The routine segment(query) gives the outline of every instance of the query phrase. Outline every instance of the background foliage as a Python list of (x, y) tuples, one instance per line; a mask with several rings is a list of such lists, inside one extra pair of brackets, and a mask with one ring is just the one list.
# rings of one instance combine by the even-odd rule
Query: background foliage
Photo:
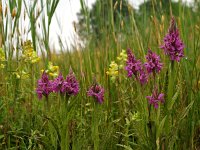
[[(0, 52), (0, 112), (0, 149), (76, 149), (166, 149), (200, 149), (200, 82), (200, 33), (200, 1), (195, 1), (192, 8), (179, 2), (150, 0), (144, 3), (136, 10), (125, 0), (97, 0), (91, 10), (86, 6), (84, 1), (80, 0), (82, 8), (78, 15), (79, 21), (75, 26), (84, 46), (77, 49), (75, 44), (73, 51), (63, 50), (61, 41), (61, 54), (56, 54), (50, 47), (49, 35), (52, 18), (59, 2), (58, 0), (34, 1), (30, 3), (25, 0), (9, 0), (6, 4), (0, 6), (1, 17), (0, 22), (1, 47)], [(146, 96), (151, 95), (153, 83), (149, 83), (143, 88), (133, 79), (127, 79), (125, 70), (120, 70), (118, 79), (113, 83), (106, 73), (111, 62), (126, 48), (131, 48), (136, 56), (144, 62), (148, 48), (160, 55), (164, 67), (156, 81), (160, 91), (166, 94), (170, 92), (171, 98), (165, 97), (166, 104), (161, 106), (156, 110), (149, 106)], [(59, 70), (66, 76), (71, 66), (80, 84), (80, 91), (78, 95), (70, 98), (67, 105), (59, 94), (51, 93), (49, 97), (50, 106), (45, 109), (45, 99), (38, 100), (35, 90), (37, 82), (41, 75), (41, 70), (48, 70), (53, 73), (58, 73), (50, 67), (50, 61), (53, 66), (59, 66)], [(185, 46), (184, 52), (185, 56), (180, 63), (175, 64), (173, 72), (170, 73), (170, 61), (159, 48), (168, 30), (172, 14), (174, 16)], [(98, 105), (92, 98), (88, 98), (86, 93), (94, 78), (105, 88), (105, 98), (103, 105)], [(23, 19), (24, 15), (28, 15), (30, 27), (27, 31), (20, 32), (20, 19)], [(22, 40), (19, 36), (31, 34), (31, 39)], [(40, 61), (36, 55), (40, 51), (41, 53)], [(38, 35), (37, 30), (41, 31), (42, 36)], [(23, 12), (21, 7), (26, 6)], [(38, 10), (38, 4), (42, 7)]]

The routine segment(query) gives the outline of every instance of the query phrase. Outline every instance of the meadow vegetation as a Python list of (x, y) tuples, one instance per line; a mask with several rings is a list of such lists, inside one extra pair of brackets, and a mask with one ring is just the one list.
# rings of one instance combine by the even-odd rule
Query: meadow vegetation
[[(65, 47), (63, 42), (60, 38), (60, 51), (53, 49), (49, 38), (52, 19), (56, 10), (59, 0), (44, 0), (38, 1), (14, 0), (4, 1), (0, 0), (0, 133), (0, 149), (63, 150), (80, 150), (84, 149), (93, 150), (113, 150), (124, 149), (129, 150), (160, 149), (164, 150), (175, 149), (196, 150), (200, 149), (200, 16), (200, 2), (196, 1), (190, 7), (180, 2), (174, 2), (162, 0), (150, 0), (141, 5), (137, 11), (125, 0), (98, 0), (90, 10), (84, 0), (80, 0), (81, 9), (78, 15), (79, 21), (74, 24), (74, 29), (81, 39), (73, 43), (70, 49)], [(29, 24), (27, 29), (22, 28), (25, 17)]]

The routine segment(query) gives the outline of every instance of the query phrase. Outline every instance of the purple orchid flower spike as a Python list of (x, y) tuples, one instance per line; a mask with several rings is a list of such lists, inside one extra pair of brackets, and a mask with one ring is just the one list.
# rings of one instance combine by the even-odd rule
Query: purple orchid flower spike
[(128, 49), (127, 52), (128, 58), (127, 58), (125, 70), (129, 73), (127, 75), (130, 79), (134, 74), (137, 79), (139, 77), (137, 77), (139, 72), (142, 68), (142, 62), (141, 64), (140, 60), (137, 60), (131, 50), (132, 49)]
[(77, 95), (79, 91), (79, 84), (76, 78), (74, 73), (70, 67), (70, 70), (68, 76), (67, 74), (65, 81), (64, 79), (63, 84), (61, 89), (61, 93), (65, 93), (69, 96), (73, 95)]
[(63, 85), (64, 79), (62, 73), (60, 73), (58, 77), (54, 79), (53, 84), (53, 91), (57, 93), (62, 93), (61, 90)]
[(49, 80), (48, 76), (44, 71), (41, 78), (41, 79), (38, 80), (38, 83), (36, 91), (37, 94), (39, 99), (42, 99), (43, 94), (46, 98), (47, 98), (50, 93), (53, 92), (52, 83), (52, 82), (53, 81)]
[(143, 65), (146, 67), (148, 74), (155, 73), (157, 72), (158, 73), (161, 71), (163, 64), (162, 64), (159, 56), (155, 53), (153, 53), (149, 48), (148, 53), (146, 56), (146, 58), (147, 62)]
[(167, 34), (164, 38), (164, 44), (159, 47), (164, 50), (165, 54), (169, 56), (170, 58), (170, 60), (179, 62), (182, 57), (184, 57), (184, 53), (183, 51), (185, 46), (184, 45), (184, 44), (180, 38), (179, 33), (179, 31), (177, 27), (176, 26), (175, 20), (174, 17), (172, 17), (170, 25), (170, 27)]

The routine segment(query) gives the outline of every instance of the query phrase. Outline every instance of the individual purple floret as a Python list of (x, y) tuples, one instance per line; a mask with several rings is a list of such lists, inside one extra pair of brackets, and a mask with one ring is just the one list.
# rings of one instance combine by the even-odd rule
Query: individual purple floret
[(75, 76), (72, 70), (70, 68), (70, 71), (63, 83), (62, 85), (61, 92), (61, 93), (65, 93), (70, 96), (71, 95), (77, 95), (79, 91), (79, 85), (78, 81), (77, 81)]
[(97, 84), (95, 84), (91, 86), (87, 92), (87, 95), (90, 96), (94, 97), (100, 104), (102, 104), (104, 100), (104, 92), (105, 92), (104, 88)]
[(137, 60), (131, 50), (132, 49), (128, 49), (127, 52), (128, 58), (127, 58), (125, 70), (127, 70), (128, 74), (126, 75), (131, 78), (134, 74), (136, 78), (138, 78), (137, 76), (142, 67), (140, 66), (142, 65), (140, 61), (141, 60)]
[(182, 57), (184, 57), (184, 53), (183, 51), (185, 46), (184, 45), (181, 39), (180, 39), (178, 27), (177, 29), (175, 22), (174, 17), (171, 20), (170, 29), (169, 27), (168, 33), (164, 38), (164, 44), (159, 47), (164, 50), (165, 54), (170, 56), (170, 58), (173, 62), (175, 60), (179, 62)]
[(43, 94), (45, 97), (49, 97), (48, 96), (52, 91), (53, 93), (52, 82), (52, 81), (48, 79), (48, 75), (44, 72), (42, 75), (41, 79), (38, 80), (38, 83), (36, 91), (37, 94), (39, 99), (42, 99)]
[(158, 92), (157, 88), (155, 89), (154, 90), (152, 94), (152, 96), (147, 96), (145, 97), (149, 100), (149, 104), (153, 105), (155, 109), (156, 108), (157, 109), (158, 108), (158, 104), (159, 102), (164, 103), (164, 94), (162, 93), (158, 94)]
[(60, 73), (58, 77), (54, 79), (53, 84), (53, 91), (57, 93), (59, 93), (60, 92), (61, 94), (61, 90), (63, 85), (64, 79), (62, 74)]
[(142, 85), (146, 84), (148, 81), (148, 75), (144, 69), (143, 69), (141, 70), (140, 71), (139, 76), (139, 80)]
[(150, 50), (148, 50), (148, 55), (147, 53), (146, 58), (147, 62), (143, 65), (146, 67), (148, 74), (157, 72), (158, 74), (162, 68), (163, 64), (162, 64), (159, 56), (155, 53), (154, 53)]

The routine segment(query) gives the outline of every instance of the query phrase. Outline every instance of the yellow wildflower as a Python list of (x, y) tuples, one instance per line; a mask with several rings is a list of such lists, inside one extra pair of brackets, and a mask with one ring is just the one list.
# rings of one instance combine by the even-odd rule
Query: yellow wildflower
[(115, 81), (117, 76), (118, 76), (119, 72), (118, 71), (118, 65), (114, 62), (116, 61), (112, 61), (110, 65), (110, 67), (108, 71), (105, 73), (110, 76), (111, 76), (111, 80), (114, 81)]
[(119, 60), (119, 68), (122, 69), (123, 68), (125, 63), (127, 60), (127, 56), (126, 51), (122, 49), (122, 51), (118, 57), (117, 58), (118, 62)]
[(44, 71), (48, 74), (53, 77), (57, 77), (59, 73), (59, 66), (54, 66), (51, 61), (50, 63), (49, 61), (47, 70), (43, 70), (42, 68), (41, 72), (43, 73)]
[(32, 64), (36, 63), (40, 61), (40, 57), (38, 57), (32, 46), (32, 44), (30, 40), (29, 40), (25, 42), (23, 46), (22, 59), (23, 57), (24, 61)]
[(126, 62), (127, 60), (127, 55), (125, 50), (123, 48), (122, 51), (118, 57), (116, 58), (120, 61)]

